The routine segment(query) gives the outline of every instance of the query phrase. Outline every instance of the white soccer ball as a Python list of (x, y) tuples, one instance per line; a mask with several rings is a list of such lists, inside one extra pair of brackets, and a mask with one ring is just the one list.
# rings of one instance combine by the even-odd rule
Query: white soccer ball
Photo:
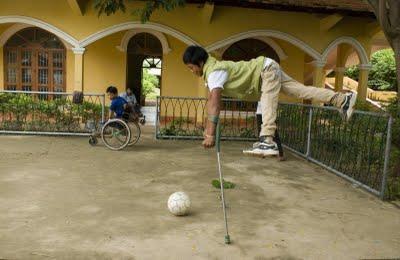
[(168, 200), (168, 208), (170, 212), (174, 215), (179, 216), (186, 215), (189, 211), (191, 203), (190, 200), (189, 196), (184, 192), (176, 192), (171, 195), (170, 196)]

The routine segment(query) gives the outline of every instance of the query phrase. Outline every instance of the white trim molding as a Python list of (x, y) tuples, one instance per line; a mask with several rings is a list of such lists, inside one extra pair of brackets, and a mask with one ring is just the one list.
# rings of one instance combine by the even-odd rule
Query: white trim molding
[(77, 55), (83, 55), (86, 49), (81, 47), (74, 47), (76, 48), (72, 48), (73, 53)]
[(260, 40), (262, 41), (271, 47), (276, 53), (281, 61), (287, 59), (288, 57), (288, 56), (281, 47), (276, 41), (269, 37), (263, 36), (259, 36), (261, 37), (254, 37), (254, 39)]
[(12, 23), (23, 24), (14, 27), (12, 26), (1, 35), (2, 42), (3, 40), (12, 36), (8, 35), (13, 32), (15, 33), (18, 28), (20, 30), (27, 27), (33, 26), (41, 28), (50, 32), (57, 36), (61, 40), (65, 43), (67, 43), (71, 46), (66, 45), (66, 47), (72, 47), (70, 46), (79, 47), (79, 41), (67, 33), (56, 27), (50, 24), (35, 18), (23, 16), (0, 16), (0, 24), (8, 23)]
[(80, 41), (79, 44), (81, 47), (85, 47), (98, 40), (105, 37), (118, 32), (128, 30), (138, 29), (142, 29), (151, 30), (163, 33), (168, 34), (180, 40), (186, 44), (191, 45), (201, 45), (195, 41), (188, 36), (170, 27), (163, 25), (155, 23), (150, 22), (143, 24), (140, 22), (128, 22), (112, 26), (100, 31), (93, 34)]
[(372, 69), (372, 65), (370, 64), (359, 64), (358, 66), (359, 70), (364, 70), (368, 71)]
[(327, 62), (325, 61), (327, 60), (315, 60), (309, 63), (310, 64), (314, 67), (317, 68), (324, 68)]
[(168, 54), (171, 50), (168, 43), (167, 39), (163, 33), (149, 29), (133, 29), (128, 31), (127, 31), (123, 37), (119, 46), (117, 46), (117, 49), (123, 52), (126, 52), (130, 39), (133, 37), (137, 34), (142, 33), (148, 33), (156, 37), (160, 42), (163, 50), (163, 54)]
[(304, 42), (289, 34), (283, 32), (272, 30), (253, 30), (251, 31), (243, 32), (229, 37), (223, 40), (219, 41), (207, 46), (206, 50), (210, 52), (224, 47), (227, 45), (230, 45), (240, 40), (249, 38), (253, 38), (260, 39), (260, 37), (271, 37), (276, 38), (287, 41), (287, 42), (291, 43), (297, 47), (301, 49), (313, 58), (317, 60), (321, 60), (321, 54), (317, 51)]
[(343, 36), (345, 37), (340, 37), (330, 43), (323, 53), (322, 56), (322, 60), (326, 60), (330, 52), (340, 44), (345, 43), (350, 45), (355, 48), (356, 51), (359, 57), (361, 64), (369, 64), (369, 59), (367, 53), (361, 43), (359, 42), (355, 39), (351, 37)]

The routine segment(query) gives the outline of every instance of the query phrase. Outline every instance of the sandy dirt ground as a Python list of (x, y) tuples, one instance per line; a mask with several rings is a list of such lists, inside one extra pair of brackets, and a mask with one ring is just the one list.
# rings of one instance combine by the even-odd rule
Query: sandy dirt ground
[[(240, 151), (250, 143), (232, 142), (223, 142), (221, 155), (226, 179), (237, 184), (235, 189), (226, 191), (230, 232), (233, 244), (224, 245), (224, 230), (222, 210), (219, 199), (219, 191), (211, 186), (211, 181), (217, 178), (216, 151), (201, 149), (199, 141), (155, 141), (150, 129), (144, 129), (145, 133), (137, 145), (119, 152), (110, 151), (100, 143), (95, 148), (88, 145), (87, 138), (63, 137), (0, 136), (0, 259), (259, 259), (331, 259), (400, 258), (400, 209), (369, 194), (317, 166), (291, 155), (286, 162), (279, 162), (275, 159), (262, 159), (243, 156)], [(167, 199), (174, 191), (184, 191), (190, 196), (192, 203), (191, 215), (176, 218), (167, 211)]]

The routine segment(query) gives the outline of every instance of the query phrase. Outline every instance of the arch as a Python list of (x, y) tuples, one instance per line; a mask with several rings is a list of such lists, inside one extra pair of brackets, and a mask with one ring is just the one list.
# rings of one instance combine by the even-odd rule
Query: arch
[[(18, 23), (13, 25), (3, 32), (0, 36), (0, 47), (3, 47), (10, 38), (16, 33), (22, 30), (33, 26), (28, 24), (22, 24)], [(60, 40), (64, 45), (66, 49), (72, 49), (74, 46), (63, 39), (59, 38)]]
[(268, 57), (273, 59), (280, 64), (281, 59), (274, 49), (263, 41), (258, 39), (251, 38), (247, 38), (236, 42), (229, 46), (222, 54), (221, 58), (224, 60), (230, 60), (235, 61), (248, 60), (253, 58), (257, 58), (259, 56), (263, 56)]
[[(158, 63), (158, 72), (161, 72), (160, 75), (159, 82), (162, 82), (161, 77), (162, 77), (162, 69), (163, 47), (160, 41), (157, 37), (152, 34), (145, 32), (141, 32), (143, 33), (138, 33), (130, 39), (127, 47), (126, 70), (126, 87), (131, 89), (134, 94), (141, 105), (145, 105), (146, 94), (144, 96), (144, 66), (146, 60), (150, 70), (150, 64), (155, 65), (156, 69)], [(161, 87), (161, 83), (159, 86)]]
[(361, 64), (369, 64), (369, 59), (367, 53), (362, 45), (355, 39), (354, 38), (345, 36), (346, 37), (342, 37), (338, 38), (329, 44), (327, 48), (325, 50), (322, 55), (322, 60), (327, 60), (327, 58), (330, 52), (340, 44), (344, 43), (349, 44), (354, 47), (358, 55), (361, 62)]
[(3, 46), (6, 41), (16, 32), (27, 27), (32, 27), (32, 26), (41, 28), (54, 34), (64, 42), (70, 44), (65, 47), (79, 47), (79, 42), (75, 38), (56, 27), (50, 24), (35, 18), (23, 16), (0, 16), (0, 24), (9, 23), (17, 23), (17, 25), (12, 26), (3, 33), (0, 38), (3, 45), (0, 46)]
[(251, 31), (243, 32), (229, 37), (223, 40), (214, 43), (206, 47), (206, 50), (210, 52), (231, 44), (238, 41), (243, 39), (250, 38), (262, 39), (265, 37), (272, 37), (284, 40), (291, 43), (301, 49), (309, 55), (316, 60), (321, 60), (321, 54), (307, 44), (293, 36), (283, 32), (271, 30), (253, 30)]
[(188, 36), (170, 27), (163, 25), (155, 23), (150, 22), (143, 24), (139, 22), (128, 22), (112, 26), (100, 31), (93, 34), (80, 41), (80, 46), (85, 47), (98, 40), (102, 38), (120, 31), (139, 29), (151, 30), (171, 35), (176, 38), (189, 45), (201, 45), (195, 41)]
[[(280, 60), (284, 60), (288, 57), (286, 53), (284, 51), (279, 45), (276, 41), (269, 37), (263, 36), (258, 36), (260, 37), (246, 38), (249, 39), (254, 39), (259, 40), (265, 43), (271, 47), (276, 53), (278, 56)], [(218, 49), (218, 52), (223, 53), (234, 43), (230, 44)]]
[(156, 31), (148, 29), (135, 29), (126, 32), (121, 41), (121, 42), (120, 46), (117, 46), (118, 49), (124, 52), (126, 52), (128, 47), (129, 42), (131, 38), (140, 33), (148, 33), (156, 37), (160, 42), (162, 47), (163, 53), (164, 54), (168, 54), (171, 50), (169, 46), (168, 42), (164, 34), (158, 31)]

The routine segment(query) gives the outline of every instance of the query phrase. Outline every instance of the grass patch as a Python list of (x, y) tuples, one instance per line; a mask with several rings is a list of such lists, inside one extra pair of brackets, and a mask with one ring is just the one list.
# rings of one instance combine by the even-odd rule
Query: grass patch
[[(235, 188), (236, 184), (233, 183), (228, 181), (223, 180), (223, 185), (224, 189), (231, 189)], [(220, 189), (220, 181), (216, 179), (214, 180), (212, 180), (212, 186), (218, 189)]]

